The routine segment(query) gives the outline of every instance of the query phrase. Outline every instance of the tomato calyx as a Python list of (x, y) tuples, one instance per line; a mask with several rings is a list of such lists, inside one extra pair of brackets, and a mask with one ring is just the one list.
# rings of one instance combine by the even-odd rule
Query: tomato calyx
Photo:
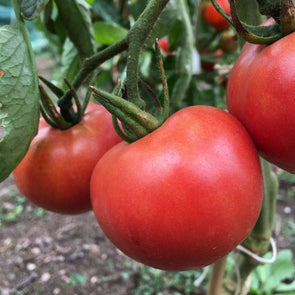
[[(224, 18), (228, 20), (235, 29), (241, 38), (250, 43), (259, 44), (270, 44), (278, 40), (283, 37), (287, 34), (295, 30), (295, 22), (293, 21), (295, 13), (295, 8), (293, 15), (291, 11), (292, 17), (287, 15), (290, 14), (290, 8), (293, 3), (291, 4), (292, 1), (288, 0), (283, 0), (281, 6), (279, 7), (280, 11), (280, 19), (270, 25), (250, 25), (240, 20), (237, 11), (236, 4), (236, 0), (229, 0), (230, 8), (230, 15), (227, 14), (218, 3), (217, 0), (211, 0), (214, 7)], [(276, 9), (270, 15), (275, 17), (278, 14), (277, 10), (277, 6)], [(259, 5), (261, 8), (265, 1), (259, 1)]]
[[(90, 98), (90, 91), (86, 96), (83, 105), (80, 102), (76, 90), (72, 86), (70, 82), (66, 78), (64, 80), (69, 89), (71, 94), (74, 99), (75, 105), (75, 110), (71, 100), (61, 103), (61, 99), (64, 94), (63, 90), (58, 87), (40, 75), (39, 78), (53, 93), (58, 99), (59, 111), (52, 100), (45, 90), (43, 86), (39, 83), (40, 98), (40, 110), (43, 117), (48, 124), (55, 128), (63, 130), (67, 129), (73, 126), (81, 121)], [(64, 114), (68, 114), (65, 117)]]
[[(128, 132), (126, 128), (122, 131), (127, 137), (124, 137), (125, 141), (129, 136), (129, 142), (143, 137), (156, 129), (161, 125), (158, 119), (152, 115), (142, 110), (134, 104), (120, 97), (97, 88), (93, 86), (89, 86), (93, 93), (95, 98), (111, 113), (122, 122), (123, 126), (125, 125), (129, 130)], [(130, 129), (133, 133), (133, 135), (129, 134)], [(120, 131), (120, 135), (122, 135)]]
[(99, 89), (93, 86), (89, 86), (93, 93), (94, 98), (108, 110), (113, 116), (113, 125), (118, 135), (124, 140), (128, 142), (133, 142), (145, 136), (161, 126), (169, 116), (169, 98), (168, 87), (160, 48), (157, 40), (155, 43), (156, 55), (161, 76), (163, 87), (164, 95), (162, 99), (157, 98), (150, 87), (142, 80), (138, 79), (138, 81), (148, 93), (154, 104), (156, 109), (155, 115), (150, 114), (142, 109), (134, 103), (128, 100), (128, 94), (125, 88), (122, 89), (122, 97), (118, 96), (120, 91), (117, 89), (114, 94), (109, 93), (101, 89)]

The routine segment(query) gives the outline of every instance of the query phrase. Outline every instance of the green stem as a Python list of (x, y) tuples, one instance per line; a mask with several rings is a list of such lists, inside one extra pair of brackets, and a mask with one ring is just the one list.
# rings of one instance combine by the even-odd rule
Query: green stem
[[(262, 208), (257, 222), (251, 233), (242, 244), (245, 247), (257, 255), (262, 256), (268, 251), (270, 243), (269, 241), (271, 236), (273, 221), (275, 213), (277, 190), (278, 192), (278, 181), (276, 175), (271, 169), (270, 164), (261, 158), (261, 164), (263, 173), (264, 185), (264, 192)], [(240, 271), (240, 282), (243, 289), (249, 275), (259, 264), (259, 262), (249, 256), (240, 252), (238, 252), (235, 258), (237, 264)], [(235, 290), (237, 289), (237, 282), (236, 271), (232, 270), (226, 278), (224, 285), (227, 292), (226, 294), (235, 294)]]
[(21, 16), (21, 12), (20, 7), (18, 3), (18, 0), (12, 0), (12, 3), (14, 11), (16, 18), (16, 25), (22, 34), (23, 37), (26, 44), (27, 50), (28, 48), (30, 62), (32, 66), (31, 69), (35, 78), (34, 81), (34, 85), (35, 83), (37, 89), (38, 85), (38, 76), (35, 59), (35, 56), (32, 48), (30, 36), (25, 24), (23, 17)]
[(139, 97), (138, 80), (138, 67), (140, 54), (143, 46), (146, 40), (150, 34), (159, 16), (169, 0), (151, 0), (145, 9), (127, 35), (128, 39), (129, 49), (128, 47), (127, 70), (126, 83), (128, 99), (130, 101), (142, 108), (144, 104), (143, 100)]
[[(283, 36), (281, 32), (278, 24), (267, 26), (261, 26), (249, 25), (241, 20), (239, 16), (237, 11), (236, 2), (240, 2), (243, 0), (229, 0), (231, 12), (231, 17), (225, 13), (225, 12), (220, 6), (216, 0), (211, 0), (213, 5), (218, 12), (224, 16), (235, 28), (237, 32), (240, 36), (242, 38), (246, 41), (250, 43), (259, 44), (271, 44), (279, 39)], [(248, 8), (245, 6), (242, 7), (249, 12)]]
[(169, 91), (163, 62), (162, 55), (158, 42), (155, 43), (155, 44), (157, 59), (162, 81), (164, 94), (163, 98), (161, 102), (161, 112), (160, 121), (163, 122), (169, 117), (169, 108), (170, 104)]
[(227, 258), (227, 256), (225, 256), (217, 261), (213, 264), (211, 273), (210, 277), (209, 286), (207, 293), (207, 295), (220, 295), (222, 294), (222, 290), (223, 278), (225, 270)]
[[(77, 90), (91, 73), (104, 62), (118, 54), (122, 52), (128, 48), (127, 38), (124, 38), (119, 41), (111, 45), (103, 50), (88, 58), (83, 61), (82, 67), (80, 71), (74, 80), (72, 84), (73, 89)], [(61, 109), (62, 116), (67, 120), (72, 121), (72, 113), (71, 109), (72, 103), (72, 94), (70, 90), (69, 90), (59, 99), (58, 104)]]

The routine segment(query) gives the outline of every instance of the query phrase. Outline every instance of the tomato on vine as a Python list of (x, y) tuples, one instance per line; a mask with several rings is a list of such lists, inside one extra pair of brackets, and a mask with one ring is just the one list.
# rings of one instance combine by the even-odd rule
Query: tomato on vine
[(93, 210), (100, 225), (108, 238), (124, 253), (136, 260), (156, 268), (170, 270), (188, 270), (211, 264), (235, 248), (251, 231), (257, 220), (262, 203), (263, 187), (260, 163), (253, 143), (242, 124), (231, 115), (220, 109), (207, 106), (191, 106), (176, 112), (155, 131), (130, 144), (123, 142), (110, 149), (97, 164), (93, 172), (90, 185)]
[(295, 174), (295, 157), (294, 153), (295, 145), (295, 117), (294, 119), (295, 105), (293, 94), (295, 68), (294, 66), (295, 60), (293, 48), (295, 44), (295, 34), (292, 33), (277, 41), (271, 45), (257, 45), (246, 43), (242, 50), (241, 54), (235, 64), (229, 78), (227, 92), (227, 103), (229, 111), (235, 116), (244, 124), (254, 141), (261, 155), (267, 160), (283, 169)]
[(54, 212), (66, 214), (76, 214), (85, 212), (91, 209), (91, 205), (89, 193), (90, 178), (93, 170), (97, 162), (106, 151), (121, 140), (113, 128), (111, 115), (103, 106), (92, 104), (88, 104), (85, 115), (79, 123), (66, 130), (62, 130), (54, 128), (47, 124), (43, 118), (40, 118), (39, 131), (36, 137), (34, 138), (26, 155), (13, 172), (14, 179), (17, 186), (21, 193), (33, 203), (43, 208)]
[(161, 49), (165, 54), (170, 55), (175, 55), (176, 53), (175, 51), (171, 52), (170, 49), (170, 44), (169, 39), (165, 36), (163, 37), (158, 40), (158, 44)]
[[(204, 20), (218, 31), (223, 31), (227, 30), (230, 26), (230, 23), (216, 10), (211, 2), (210, 2), (206, 8), (205, 12), (204, 13)], [(228, 0), (217, 0), (218, 3), (224, 11), (228, 14), (230, 14), (230, 6)]]

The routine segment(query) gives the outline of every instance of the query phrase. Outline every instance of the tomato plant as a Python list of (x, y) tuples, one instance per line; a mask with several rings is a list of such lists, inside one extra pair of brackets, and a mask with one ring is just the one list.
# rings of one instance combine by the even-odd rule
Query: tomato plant
[[(206, 8), (204, 15), (204, 20), (218, 31), (222, 31), (226, 30), (230, 27), (230, 23), (215, 9), (212, 3), (210, 3)], [(227, 14), (230, 14), (230, 6), (228, 0), (217, 0), (218, 3), (223, 9)]]
[(39, 131), (37, 136), (33, 140), (28, 152), (25, 157), (13, 172), (15, 182), (20, 191), (31, 201), (35, 204), (48, 210), (59, 213), (70, 214), (77, 214), (90, 210), (91, 206), (89, 194), (89, 186), (91, 174), (97, 162), (105, 152), (121, 140), (113, 129), (111, 115), (101, 106), (93, 104), (89, 104), (84, 117), (81, 122), (66, 130), (62, 130), (54, 128), (49, 125), (41, 118), (39, 125)]
[[(116, 0), (84, 0), (25, 1), (11, 0), (14, 9), (15, 25), (0, 27), (0, 181), (4, 180), (20, 162), (14, 173), (15, 179), (22, 192), (37, 205), (59, 213), (80, 213), (91, 209), (89, 191), (96, 216), (107, 236), (126, 254), (143, 263), (168, 270), (182, 270), (200, 267), (213, 263), (208, 291), (209, 295), (219, 295), (229, 286), (228, 295), (247, 289), (247, 280), (251, 271), (261, 262), (236, 251), (239, 279), (234, 271), (227, 272), (224, 284), (221, 280), (226, 256), (239, 243), (250, 252), (263, 256), (269, 248), (277, 191), (277, 180), (268, 162), (261, 160), (264, 194), (262, 206), (262, 178), (256, 149), (244, 126), (228, 113), (214, 108), (192, 106), (200, 103), (225, 108), (224, 96), (225, 90), (220, 84), (225, 82), (236, 56), (232, 54), (237, 45), (236, 35), (227, 29), (231, 24), (245, 41), (269, 44), (294, 31), (295, 5), (290, 0), (240, 0), (230, 1), (231, 12), (227, 1), (165, 0), (136, 1)], [(43, 77), (37, 71), (35, 56), (24, 19), (35, 22), (47, 40), (56, 66), (51, 76)], [(110, 114), (105, 132), (99, 132), (106, 124), (92, 118), (92, 104), (83, 119), (84, 110), (92, 92), (98, 96), (97, 100), (113, 114), (113, 124), (119, 135), (129, 143), (123, 142), (113, 133)], [(256, 75), (249, 77), (244, 73), (231, 92), (246, 91), (250, 93), (259, 92), (262, 97), (270, 93), (257, 82), (251, 89), (247, 88)], [(205, 48), (211, 53), (201, 56), (201, 62), (219, 63), (212, 72), (201, 71), (199, 55)], [(279, 20), (272, 26), (261, 26), (261, 13)], [(274, 120), (281, 129), (284, 120), (293, 126), (293, 121), (282, 112), (279, 119), (274, 116)], [(38, 126), (40, 109), (47, 122), (60, 130), (51, 127), (42, 119), (39, 125), (39, 132), (25, 155)], [(114, 135), (112, 143), (94, 159), (109, 137)], [(273, 82), (282, 81), (281, 88), (291, 79), (281, 74), (282, 79), (276, 77)], [(169, 36), (171, 48), (167, 39), (160, 39), (163, 55), (155, 41), (162, 36)], [(270, 57), (277, 63), (282, 54), (279, 49)], [(257, 46), (259, 53), (275, 47)], [(262, 118), (255, 123), (264, 127), (268, 122)], [(256, 72), (258, 78), (268, 72), (264, 69)], [(268, 98), (263, 101), (264, 109), (270, 108)], [(53, 93), (59, 110), (50, 100)], [(256, 106), (249, 110), (258, 118)], [(260, 79), (264, 83), (272, 84), (272, 79)], [(286, 104), (292, 109), (292, 100), (286, 100)], [(278, 94), (285, 93), (277, 87), (274, 92)], [(277, 70), (267, 62), (263, 66)], [(285, 107), (278, 104), (273, 107), (281, 110)], [(285, 138), (276, 137), (282, 142), (287, 143)], [(169, 51), (177, 47), (177, 54)], [(94, 174), (90, 176), (97, 162)], [(218, 8), (217, 1), (224, 10)], [(216, 54), (217, 48), (222, 54)]]
[(230, 76), (228, 83), (227, 100), (229, 111), (239, 119), (246, 127), (253, 139), (262, 156), (269, 161), (290, 172), (295, 174), (295, 158), (294, 154), (295, 142), (295, 131), (294, 127), (295, 122), (293, 114), (295, 110), (295, 104), (293, 98), (293, 78), (295, 73), (293, 47), (295, 44), (295, 34), (293, 33), (268, 46), (264, 45), (256, 45), (247, 43), (244, 47), (239, 58), (235, 64)]
[(256, 150), (249, 136), (240, 122), (223, 110), (207, 106), (193, 106), (182, 109), (174, 114), (160, 127), (153, 132), (130, 144), (123, 142), (110, 149), (95, 167), (91, 180), (91, 200), (96, 217), (104, 232), (116, 246), (129, 256), (143, 263), (157, 268), (171, 270), (184, 270), (198, 268), (212, 263), (228, 253), (249, 234), (258, 217), (261, 205), (263, 189), (261, 170)]

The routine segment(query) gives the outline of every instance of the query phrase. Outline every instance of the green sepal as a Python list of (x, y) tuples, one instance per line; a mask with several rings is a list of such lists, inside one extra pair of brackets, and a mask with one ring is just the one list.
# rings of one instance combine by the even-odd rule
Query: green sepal
[(142, 138), (156, 129), (161, 125), (157, 118), (146, 112), (142, 110), (137, 106), (135, 104), (113, 94), (111, 94), (100, 89), (90, 86), (93, 93), (94, 98), (106, 108), (111, 113), (116, 117), (132, 131), (136, 137), (135, 139)]
[(250, 43), (259, 44), (270, 44), (278, 40), (283, 37), (280, 29), (280, 25), (276, 23), (272, 25), (264, 26), (249, 25), (239, 19), (237, 13), (235, 4), (235, 0), (229, 0), (231, 7), (231, 16), (227, 15), (223, 9), (220, 6), (216, 0), (211, 0), (212, 3), (216, 10), (229, 22), (234, 26), (241, 38)]
[(38, 77), (58, 98), (62, 97), (64, 95), (64, 91), (45, 78), (44, 77), (39, 75)]

